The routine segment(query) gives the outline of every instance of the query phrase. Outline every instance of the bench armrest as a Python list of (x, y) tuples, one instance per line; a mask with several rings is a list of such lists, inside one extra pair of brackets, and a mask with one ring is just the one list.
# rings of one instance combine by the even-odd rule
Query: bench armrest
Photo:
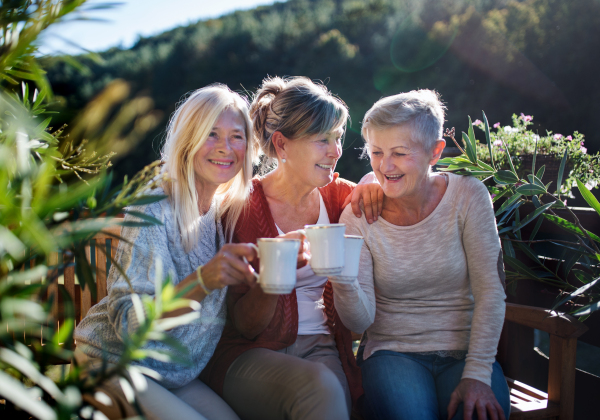
[(544, 331), (562, 338), (577, 338), (587, 331), (589, 328), (572, 316), (563, 313), (530, 306), (516, 304), (510, 303), (506, 303), (506, 311), (505, 320), (536, 329)]

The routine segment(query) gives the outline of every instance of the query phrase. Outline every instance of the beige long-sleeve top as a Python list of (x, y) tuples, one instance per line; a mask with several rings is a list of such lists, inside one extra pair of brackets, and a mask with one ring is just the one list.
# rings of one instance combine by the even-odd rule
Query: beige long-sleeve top
[(466, 364), (462, 377), (476, 379), (490, 385), (492, 369), (505, 312), (504, 274), (499, 237), (497, 231), (492, 203), (486, 187), (478, 180), (472, 177), (449, 174), (448, 187), (438, 206), (427, 218), (412, 226), (396, 226), (381, 218), (370, 226), (364, 216), (356, 218), (348, 205), (339, 221), (346, 224), (346, 234), (362, 235), (365, 240), (361, 252), (358, 280), (351, 284), (333, 284), (336, 309), (346, 327), (356, 332), (367, 331), (364, 359), (380, 349), (401, 352), (419, 352), (457, 350), (467, 351)]

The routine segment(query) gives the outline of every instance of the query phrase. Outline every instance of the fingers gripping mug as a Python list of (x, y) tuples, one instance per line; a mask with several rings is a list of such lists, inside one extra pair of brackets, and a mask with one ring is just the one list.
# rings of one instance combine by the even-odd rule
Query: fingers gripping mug
[(305, 225), (305, 232), (310, 243), (311, 255), (311, 266), (313, 271), (320, 276), (333, 276), (341, 273), (344, 266), (344, 235), (346, 227), (344, 224), (329, 224), (325, 225)]
[(294, 290), (296, 283), (296, 277), (297, 257), (301, 241), (297, 239), (279, 238), (259, 238), (257, 241), (258, 246), (251, 244), (257, 252), (259, 260), (260, 274), (254, 273), (254, 274), (264, 293), (271, 294), (289, 294)]

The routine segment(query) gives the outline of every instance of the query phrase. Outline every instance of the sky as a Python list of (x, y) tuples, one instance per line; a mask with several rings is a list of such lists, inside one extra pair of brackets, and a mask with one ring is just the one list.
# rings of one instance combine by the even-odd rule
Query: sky
[[(236, 10), (250, 9), (260, 5), (272, 4), (276, 0), (122, 0), (120, 5), (110, 9), (89, 11), (84, 14), (86, 18), (95, 19), (104, 19), (104, 22), (92, 21), (79, 21), (62, 23), (49, 29), (47, 34), (42, 41), (40, 51), (44, 54), (66, 53), (75, 54), (84, 52), (70, 44), (75, 43), (86, 50), (97, 51), (102, 51), (114, 46), (131, 47), (137, 40), (140, 35), (145, 37), (163, 32), (172, 28), (189, 24), (204, 19), (217, 17)], [(106, 0), (91, 0), (86, 3), (90, 6), (109, 2)]]

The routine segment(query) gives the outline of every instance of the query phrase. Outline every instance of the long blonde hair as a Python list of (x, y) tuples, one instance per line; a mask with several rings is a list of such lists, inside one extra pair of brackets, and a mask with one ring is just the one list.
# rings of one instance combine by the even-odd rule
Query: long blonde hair
[(162, 159), (165, 164), (163, 169), (172, 180), (164, 183), (163, 188), (168, 196), (181, 234), (186, 252), (190, 251), (199, 238), (198, 220), (199, 216), (199, 198), (195, 186), (194, 156), (206, 141), (212, 129), (222, 112), (230, 108), (237, 110), (244, 119), (247, 144), (242, 170), (235, 175), (230, 181), (219, 186), (215, 194), (218, 204), (217, 218), (226, 213), (225, 231), (230, 241), (236, 223), (242, 211), (251, 188), (252, 169), (257, 150), (253, 137), (253, 126), (249, 116), (248, 103), (245, 99), (222, 84), (215, 84), (194, 91), (176, 109), (169, 122), (166, 138), (162, 151)]

